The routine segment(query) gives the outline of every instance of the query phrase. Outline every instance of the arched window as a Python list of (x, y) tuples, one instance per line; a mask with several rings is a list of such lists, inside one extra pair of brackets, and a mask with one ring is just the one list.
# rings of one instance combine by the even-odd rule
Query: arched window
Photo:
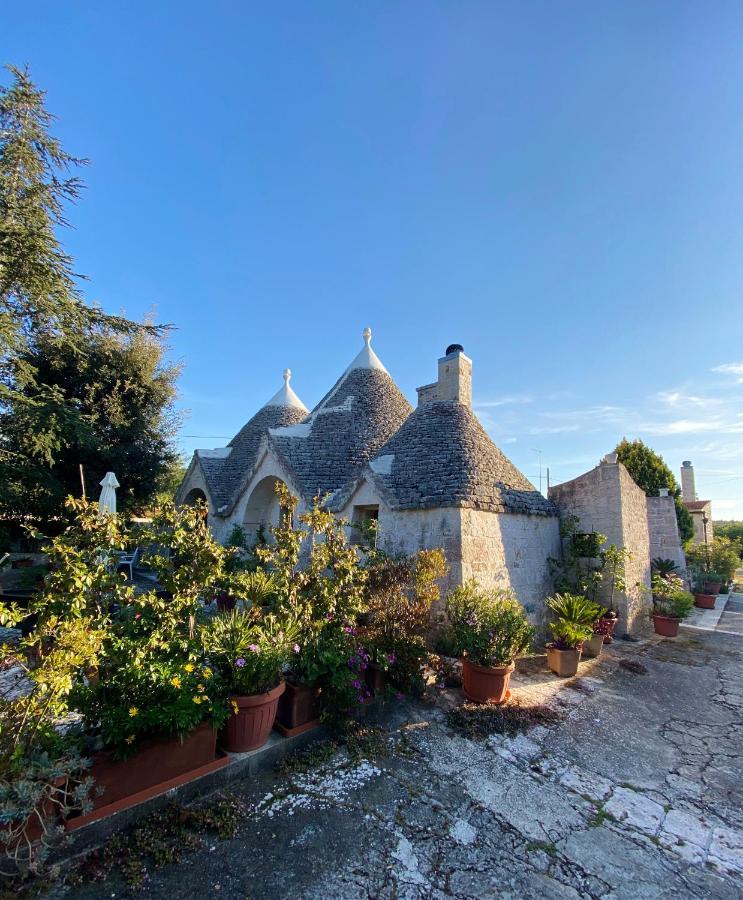
[(243, 526), (248, 540), (255, 540), (262, 528), (265, 538), (270, 541), (269, 528), (277, 526), (283, 521), (286, 511), (281, 506), (276, 491), (277, 485), (282, 484), (281, 480), (273, 476), (267, 476), (258, 483), (253, 490), (248, 501), (243, 518)]

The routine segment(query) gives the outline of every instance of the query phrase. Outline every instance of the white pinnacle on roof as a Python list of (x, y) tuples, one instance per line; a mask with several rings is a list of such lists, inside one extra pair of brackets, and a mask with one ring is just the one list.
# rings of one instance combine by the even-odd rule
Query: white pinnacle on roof
[(373, 350), (370, 345), (372, 333), (370, 328), (366, 327), (363, 332), (364, 346), (356, 357), (347, 368), (345, 372), (349, 372), (355, 369), (375, 369), (386, 373), (387, 371)]
[(265, 407), (292, 407), (309, 412), (301, 400), (291, 387), (289, 383), (291, 376), (291, 370), (287, 368), (283, 371), (284, 384), (282, 388), (263, 406)]

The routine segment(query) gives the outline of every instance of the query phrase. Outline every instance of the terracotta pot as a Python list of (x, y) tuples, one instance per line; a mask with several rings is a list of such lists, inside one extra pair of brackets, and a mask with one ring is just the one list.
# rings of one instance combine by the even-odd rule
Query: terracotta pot
[[(92, 797), (93, 808), (97, 809), (197, 768), (215, 760), (216, 734), (210, 722), (204, 722), (182, 738), (155, 738), (144, 741), (135, 755), (125, 760), (115, 760), (110, 752), (104, 751), (94, 755), (89, 773), (97, 784)], [(103, 793), (98, 797), (98, 787), (103, 787)]]
[(594, 633), (591, 638), (583, 642), (582, 656), (588, 658), (595, 658), (600, 655), (604, 642), (604, 635), (600, 633)]
[(681, 619), (675, 617), (671, 617), (654, 614), (652, 615), (655, 633), (667, 637), (677, 637)]
[(509, 687), (511, 674), (515, 668), (513, 661), (508, 666), (494, 667), (488, 667), (475, 664), (465, 657), (462, 661), (463, 667), (463, 691), (468, 700), (477, 703), (503, 703), (509, 696)]
[(286, 688), (286, 683), (282, 681), (277, 687), (267, 693), (254, 695), (231, 697), (229, 702), (237, 704), (238, 712), (230, 716), (221, 734), (221, 743), (228, 752), (245, 752), (257, 749), (266, 743), (273, 727), (280, 698)]
[(320, 715), (320, 688), (314, 685), (300, 684), (296, 685), (286, 681), (286, 689), (279, 699), (277, 715), (277, 722), (287, 730), (292, 730), (317, 720)]
[(694, 593), (694, 605), (699, 608), (708, 609), (714, 609), (715, 605), (715, 595), (708, 593)]
[(365, 681), (371, 693), (375, 695), (384, 693), (388, 683), (387, 674), (381, 667), (374, 663), (370, 663), (365, 672)]
[(548, 667), (556, 674), (561, 677), (570, 677), (576, 675), (581, 657), (581, 649), (561, 650), (554, 647), (547, 647), (547, 659)]
[(718, 582), (706, 581), (702, 583), (705, 593), (713, 595), (719, 595), (722, 584)]
[(618, 622), (618, 618), (606, 617), (602, 617), (601, 621), (603, 638), (603, 644), (611, 644), (613, 641), (613, 637), (616, 626)]

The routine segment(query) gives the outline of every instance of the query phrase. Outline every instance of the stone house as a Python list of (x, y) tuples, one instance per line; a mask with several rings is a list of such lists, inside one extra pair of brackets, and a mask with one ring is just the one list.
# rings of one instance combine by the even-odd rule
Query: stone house
[(351, 533), (368, 518), (377, 519), (377, 545), (391, 552), (409, 553), (428, 548), (444, 548), (450, 569), (449, 585), (460, 584), (471, 576), (491, 586), (511, 587), (536, 619), (541, 619), (543, 600), (552, 591), (549, 558), (560, 553), (558, 510), (553, 502), (542, 496), (491, 441), (472, 409), (472, 363), (459, 345), (451, 345), (438, 363), (438, 381), (418, 389), (417, 408), (411, 407), (371, 347), (371, 331), (364, 330), (364, 347), (310, 413), (290, 386), (287, 369), (283, 388), (262, 407), (224, 448), (196, 451), (176, 497), (178, 503), (189, 503), (200, 497), (207, 502), (211, 529), (224, 542), (237, 524), (251, 537), (278, 521), (280, 513), (275, 493), (276, 482), (283, 482), (297, 498), (299, 514), (319, 496), (333, 512), (350, 523)]
[(707, 500), (699, 500), (696, 493), (694, 468), (690, 460), (685, 460), (681, 466), (682, 502), (691, 515), (694, 529), (693, 539), (694, 543), (702, 544), (712, 542), (714, 538), (711, 501)]

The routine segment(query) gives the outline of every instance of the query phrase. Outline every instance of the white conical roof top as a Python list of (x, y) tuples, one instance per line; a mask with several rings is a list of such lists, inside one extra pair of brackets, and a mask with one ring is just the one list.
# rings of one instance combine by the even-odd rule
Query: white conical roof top
[(308, 413), (308, 410), (301, 400), (289, 384), (291, 377), (291, 370), (287, 368), (283, 371), (284, 385), (263, 407), (289, 407), (298, 409)]
[(370, 328), (366, 327), (363, 332), (364, 346), (348, 367), (346, 373), (356, 369), (375, 369), (384, 372), (388, 372), (371, 347), (371, 339), (372, 333)]

